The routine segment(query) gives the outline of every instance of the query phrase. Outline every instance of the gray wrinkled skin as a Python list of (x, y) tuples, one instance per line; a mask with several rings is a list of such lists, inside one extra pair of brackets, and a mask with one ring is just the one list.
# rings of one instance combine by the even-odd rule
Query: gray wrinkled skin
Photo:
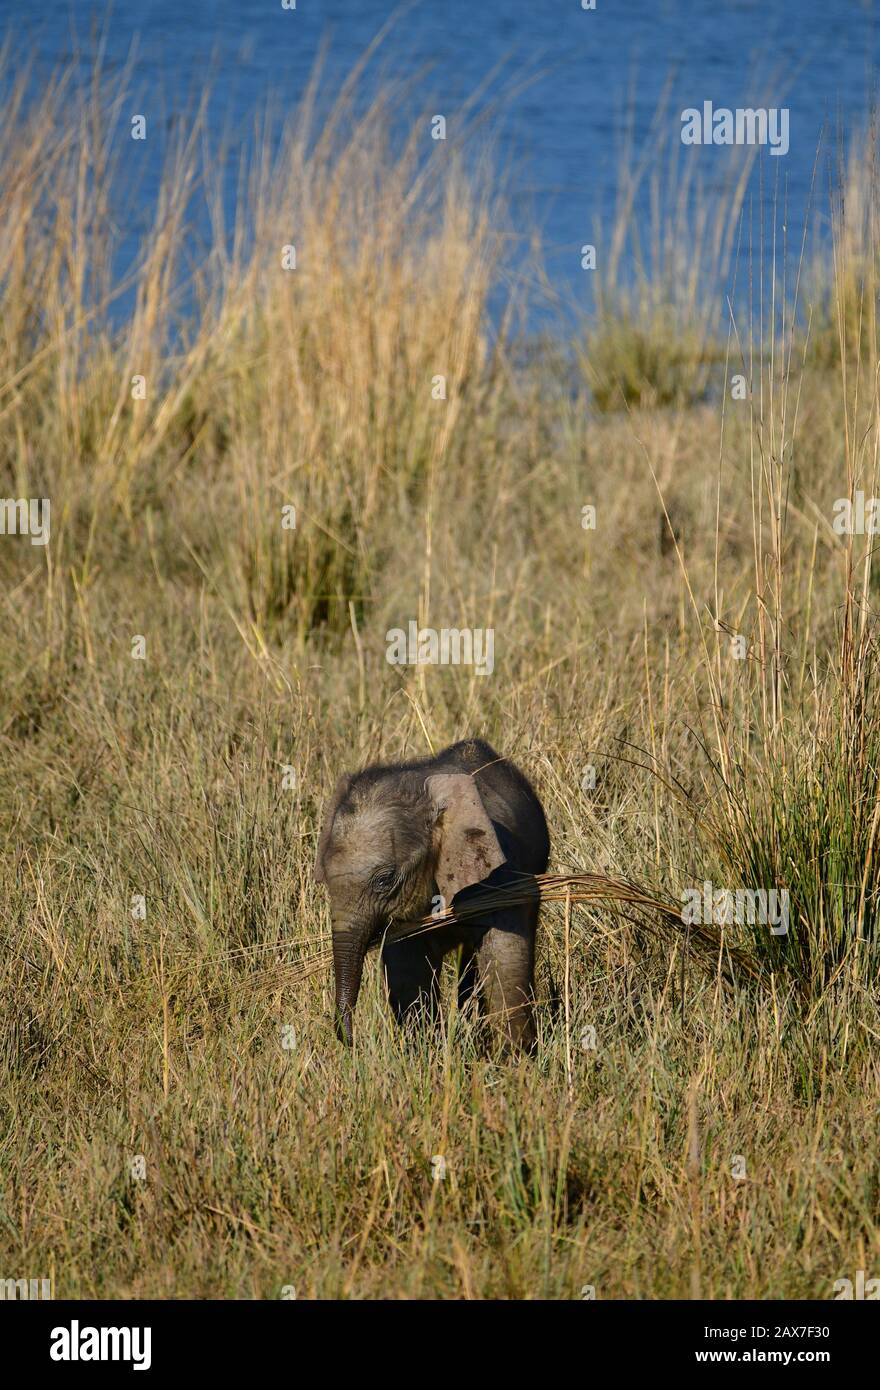
[(479, 739), (457, 743), (434, 757), (396, 765), (376, 766), (341, 777), (327, 810), (314, 864), (316, 881), (326, 885), (331, 900), (338, 1037), (349, 1044), (365, 954), (369, 946), (382, 940), (382, 963), (391, 1005), (399, 1022), (416, 1014), (437, 1015), (439, 967), (445, 954), (460, 947), (459, 1002), (462, 1007), (474, 993), (481, 1011), (504, 1046), (530, 1051), (534, 1048), (533, 983), (538, 899), (466, 922), (435, 928), (410, 940), (398, 939), (442, 897), (445, 902), (483, 882), (530, 884), (529, 876), (546, 871), (550, 842), (542, 806), (523, 773)]

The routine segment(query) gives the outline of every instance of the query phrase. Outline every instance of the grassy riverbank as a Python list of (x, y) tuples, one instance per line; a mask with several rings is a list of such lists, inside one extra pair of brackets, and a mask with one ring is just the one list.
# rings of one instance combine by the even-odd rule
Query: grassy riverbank
[[(117, 316), (111, 186), (134, 146), (117, 92), (56, 90), (35, 107), (8, 105), (0, 145), (0, 494), (51, 500), (50, 543), (0, 535), (3, 641), (0, 645), (0, 1275), (53, 1278), (56, 1296), (197, 1296), (512, 1297), (833, 1297), (833, 1282), (880, 1264), (877, 998), (880, 795), (871, 537), (835, 533), (834, 500), (878, 491), (877, 184), (867, 142), (845, 174), (847, 220), (833, 207), (833, 249), (795, 257), (796, 276), (709, 236), (704, 270), (751, 284), (752, 318), (737, 322), (650, 279), (604, 288), (597, 315), (577, 339), (525, 353), (510, 321), (490, 322), (507, 224), (487, 178), (417, 127), (405, 149), (387, 135), (393, 92), (353, 124), (346, 111), (310, 135), (305, 114), (242, 185), (240, 234), (225, 228), (199, 133), (183, 138), (132, 279), (132, 312)], [(563, 908), (545, 910), (538, 974), (540, 1050), (534, 1063), (485, 1057), (469, 1022), (448, 1014), (443, 1042), (405, 1042), (391, 1024), (374, 964), (367, 972), (352, 1055), (331, 1038), (329, 978), (274, 984), (268, 969), (328, 943), (327, 903), (310, 881), (319, 810), (340, 769), (439, 747), (468, 733), (484, 735), (528, 770), (547, 807), (555, 867), (617, 873), (675, 899), (693, 884), (789, 889), (791, 932), (732, 928), (760, 975), (730, 982), (675, 934), (598, 909), (574, 909), (567, 953)], [(389, 666), (385, 632), (408, 623), (495, 629), (495, 671)], [(189, 260), (196, 200), (214, 208), (214, 244)], [(742, 191), (724, 211), (738, 227)]]

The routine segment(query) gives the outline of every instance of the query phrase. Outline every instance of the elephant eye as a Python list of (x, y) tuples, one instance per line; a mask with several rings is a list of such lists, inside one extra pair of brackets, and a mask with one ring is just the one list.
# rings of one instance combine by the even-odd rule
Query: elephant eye
[(381, 869), (372, 875), (371, 882), (371, 888), (377, 893), (384, 896), (391, 896), (399, 884), (399, 874), (396, 868)]

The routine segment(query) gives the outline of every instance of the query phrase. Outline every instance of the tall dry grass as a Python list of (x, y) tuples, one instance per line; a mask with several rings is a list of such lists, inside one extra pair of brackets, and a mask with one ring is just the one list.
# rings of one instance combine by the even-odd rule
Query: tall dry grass
[[(347, 92), (327, 124), (307, 105), (242, 178), (236, 227), (225, 227), (197, 112), (177, 146), (123, 306), (111, 215), (121, 147), (130, 158), (120, 90), (97, 82), (83, 97), (59, 81), (35, 107), (11, 98), (0, 131), (0, 493), (52, 498), (51, 544), (1, 536), (0, 866), (0, 1274), (54, 1279), (56, 1295), (252, 1296), (445, 1297), (832, 1297), (834, 1280), (877, 1262), (876, 743), (870, 537), (838, 538), (829, 522), (832, 500), (872, 473), (877, 438), (875, 359), (815, 361), (791, 303), (753, 343), (739, 322), (700, 356), (722, 406), (697, 402), (686, 378), (662, 410), (641, 393), (619, 414), (562, 389), (550, 355), (521, 360), (486, 317), (504, 220), (470, 174), (417, 130), (402, 146), (389, 133), (387, 97), (352, 122)], [(331, 1040), (328, 975), (291, 969), (328, 947), (327, 908), (310, 881), (321, 802), (343, 766), (440, 747), (467, 732), (486, 735), (529, 770), (548, 809), (556, 874), (594, 870), (673, 901), (691, 883), (786, 885), (793, 895), (790, 939), (730, 934), (759, 977), (693, 955), (684, 933), (597, 903), (545, 906), (538, 972), (540, 1047), (535, 1063), (500, 1062), (485, 1053), (472, 1021), (449, 1008), (439, 1037), (395, 1031), (374, 969), (366, 983), (351, 1055)], [(414, 617), (425, 625), (496, 628), (496, 671), (391, 668), (385, 661), (385, 631)], [(193, 264), (199, 206), (211, 218), (212, 243)], [(745, 362), (751, 398), (733, 405), (725, 386)], [(746, 636), (747, 660), (731, 657), (730, 634)], [(583, 505), (597, 506), (597, 530), (581, 530)], [(282, 247), (294, 243), (297, 270), (281, 269)], [(131, 399), (132, 376), (146, 376), (146, 399)], [(296, 529), (281, 527), (282, 506), (296, 506)]]
[(736, 254), (742, 250), (743, 227), (757, 147), (732, 149), (719, 187), (707, 196), (696, 163), (680, 143), (678, 116), (672, 113), (668, 89), (660, 98), (648, 130), (638, 143), (634, 132), (634, 106), (624, 124), (618, 159), (616, 206), (608, 226), (595, 229), (602, 260), (596, 279), (595, 308), (585, 324), (577, 355), (595, 409), (686, 407), (704, 401), (717, 372), (725, 319), (724, 291), (735, 286)]

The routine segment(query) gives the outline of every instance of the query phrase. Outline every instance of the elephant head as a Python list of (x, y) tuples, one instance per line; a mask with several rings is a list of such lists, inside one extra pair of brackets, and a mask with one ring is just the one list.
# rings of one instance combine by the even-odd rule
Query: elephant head
[(331, 906), (336, 999), (336, 1028), (339, 1039), (352, 1043), (352, 1018), (359, 991), (365, 954), (389, 927), (427, 915), (438, 892), (449, 905), (457, 892), (488, 877), (505, 859), (473, 777), (464, 772), (405, 768), (379, 768), (341, 777), (328, 808), (318, 844), (315, 867), (316, 882), (327, 885)]

